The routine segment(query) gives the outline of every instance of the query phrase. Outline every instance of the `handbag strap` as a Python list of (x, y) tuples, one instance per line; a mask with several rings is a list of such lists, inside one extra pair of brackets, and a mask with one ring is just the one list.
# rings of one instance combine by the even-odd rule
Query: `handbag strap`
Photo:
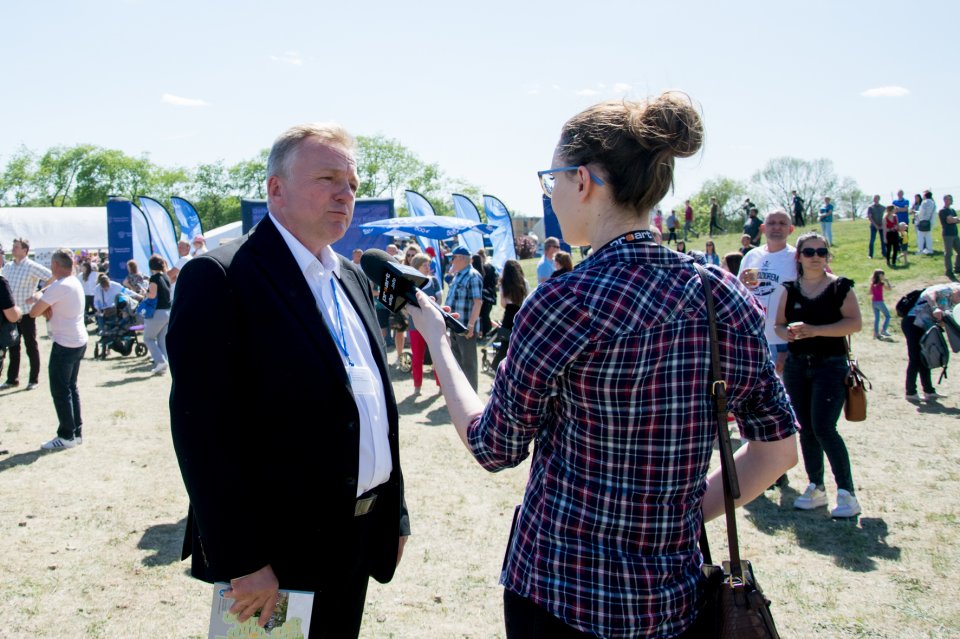
[[(711, 284), (706, 269), (700, 265), (694, 263), (703, 286), (709, 321), (711, 371), (710, 370), (710, 387), (715, 409), (723, 486), (727, 534), (730, 557), (730, 574), (735, 583), (742, 583), (742, 571), (739, 550), (734, 501), (741, 496), (726, 418), (727, 408), (726, 385), (721, 376), (719, 351), (714, 300)], [(705, 547), (704, 558), (710, 563), (709, 548), (706, 538), (705, 523), (701, 523), (701, 537), (702, 551)]]

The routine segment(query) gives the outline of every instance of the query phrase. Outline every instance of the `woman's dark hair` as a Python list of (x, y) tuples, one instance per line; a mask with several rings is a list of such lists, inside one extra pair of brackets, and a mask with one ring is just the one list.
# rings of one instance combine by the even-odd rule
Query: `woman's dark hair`
[[(708, 240), (705, 244), (705, 254), (716, 254), (716, 249), (715, 244), (712, 240)], [(706, 249), (711, 247), (713, 248), (712, 253), (708, 252)]]
[(477, 254), (473, 254), (471, 257), (471, 262), (472, 268), (482, 275), (483, 273), (483, 262), (482, 257)]
[(165, 271), (165, 262), (163, 258), (157, 254), (152, 254), (149, 259), (148, 264), (151, 271)]
[(674, 158), (690, 157), (702, 147), (704, 133), (701, 119), (688, 95), (676, 92), (667, 92), (654, 99), (645, 101), (611, 100), (592, 106), (567, 121), (562, 130), (557, 150), (565, 163), (578, 166), (594, 163), (602, 167), (600, 176), (609, 185), (616, 203), (645, 213), (664, 197), (673, 185)]
[(883, 280), (885, 273), (883, 269), (877, 269), (873, 272), (872, 279), (872, 284), (874, 285), (881, 284)]
[(573, 270), (572, 258), (570, 254), (564, 251), (559, 251), (554, 256), (554, 260), (557, 265), (556, 273), (558, 271), (562, 273), (569, 272)]
[[(686, 253), (687, 249), (686, 250), (686, 245), (684, 240), (677, 240), (675, 250), (678, 252), (682, 253)], [(683, 246), (683, 250), (680, 249), (681, 244)]]
[(736, 274), (739, 272), (743, 256), (739, 251), (727, 253), (723, 257), (723, 264), (729, 272)]
[(504, 264), (501, 276), (500, 284), (503, 297), (509, 301), (519, 305), (524, 301), (528, 294), (528, 288), (520, 262), (513, 260), (507, 260)]
[(80, 265), (82, 274), (84, 279), (84, 281), (88, 281), (89, 278), (92, 273), (92, 266), (88, 260), (84, 260)]

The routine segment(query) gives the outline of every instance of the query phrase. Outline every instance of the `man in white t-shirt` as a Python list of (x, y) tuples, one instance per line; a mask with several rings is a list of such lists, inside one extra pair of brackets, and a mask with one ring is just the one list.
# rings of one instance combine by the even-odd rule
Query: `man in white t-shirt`
[(739, 278), (751, 291), (766, 312), (766, 323), (765, 334), (778, 374), (782, 372), (786, 358), (787, 343), (774, 332), (776, 310), (780, 297), (785, 292), (781, 284), (796, 280), (797, 272), (796, 249), (787, 243), (787, 239), (794, 229), (789, 215), (783, 209), (776, 209), (767, 213), (761, 226), (761, 232), (767, 240), (765, 244), (748, 252), (743, 258), (739, 272)]
[(48, 364), (50, 389), (59, 422), (57, 436), (40, 447), (44, 450), (61, 450), (74, 447), (82, 442), (82, 422), (77, 382), (80, 364), (86, 349), (88, 338), (84, 322), (85, 299), (83, 285), (74, 275), (73, 253), (67, 249), (58, 249), (51, 258), (51, 270), (54, 281), (42, 291), (36, 292), (27, 302), (32, 305), (29, 315), (34, 318), (44, 315), (48, 320), (49, 331), (53, 342)]

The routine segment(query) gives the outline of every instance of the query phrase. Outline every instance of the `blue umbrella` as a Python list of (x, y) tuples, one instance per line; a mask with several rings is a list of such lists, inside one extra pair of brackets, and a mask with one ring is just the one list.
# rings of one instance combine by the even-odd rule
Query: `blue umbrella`
[(373, 234), (402, 233), (439, 240), (448, 239), (468, 230), (476, 230), (484, 234), (491, 234), (496, 228), (491, 225), (458, 218), (442, 216), (412, 216), (408, 217), (390, 218), (364, 223), (359, 226), (364, 236)]

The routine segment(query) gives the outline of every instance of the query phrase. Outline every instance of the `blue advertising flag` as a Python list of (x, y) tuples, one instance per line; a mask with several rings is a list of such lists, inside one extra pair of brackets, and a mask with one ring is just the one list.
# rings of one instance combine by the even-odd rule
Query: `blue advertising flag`
[(386, 199), (364, 198), (356, 200), (351, 224), (342, 238), (331, 245), (334, 251), (349, 259), (355, 249), (366, 250), (370, 248), (385, 250), (391, 239), (380, 235), (369, 235), (363, 232), (362, 225), (369, 221), (395, 219), (394, 199)]
[(506, 206), (497, 197), (490, 195), (483, 195), (483, 201), (488, 224), (497, 227), (491, 235), (491, 240), (493, 247), (493, 255), (490, 262), (501, 272), (504, 264), (508, 259), (513, 260), (517, 259), (511, 216)]
[(401, 233), (438, 240), (445, 239), (450, 239), (466, 232), (475, 232), (479, 234), (488, 234), (494, 231), (496, 227), (483, 223), (443, 216), (418, 216), (375, 220), (358, 225), (364, 236), (375, 234)]
[(180, 238), (190, 241), (198, 235), (202, 235), (202, 225), (196, 208), (186, 199), (173, 196), (171, 200), (172, 207), (179, 223), (180, 229)]
[(163, 257), (171, 268), (176, 264), (179, 259), (177, 248), (177, 238), (172, 218), (162, 204), (151, 198), (143, 196), (137, 196), (149, 224), (153, 251)]
[[(131, 204), (131, 228), (133, 240), (132, 253), (132, 258), (137, 264), (141, 273), (149, 273), (149, 257), (153, 252), (151, 246), (152, 242), (150, 229), (146, 215), (139, 207)], [(111, 270), (113, 265), (111, 260)], [(117, 281), (122, 281), (122, 279), (117, 279)]]
[(541, 242), (549, 237), (555, 237), (560, 240), (561, 250), (568, 252), (572, 251), (570, 245), (563, 240), (562, 231), (557, 217), (552, 207), (551, 199), (544, 195), (542, 197), (543, 202), (544, 222), (544, 237)]
[[(406, 190), (405, 193), (409, 216), (436, 216), (435, 212), (431, 204), (424, 196), (413, 190)], [(433, 267), (434, 273), (442, 283), (443, 281), (444, 271), (443, 256), (441, 248), (440, 241), (436, 239), (428, 239), (425, 243), (434, 250)]]
[[(452, 195), (456, 216), (461, 219), (476, 223), (482, 222), (479, 211), (471, 200), (465, 195), (454, 193)], [(464, 231), (459, 236), (460, 241), (473, 255), (483, 247), (483, 238), (480, 232), (476, 231)]]

